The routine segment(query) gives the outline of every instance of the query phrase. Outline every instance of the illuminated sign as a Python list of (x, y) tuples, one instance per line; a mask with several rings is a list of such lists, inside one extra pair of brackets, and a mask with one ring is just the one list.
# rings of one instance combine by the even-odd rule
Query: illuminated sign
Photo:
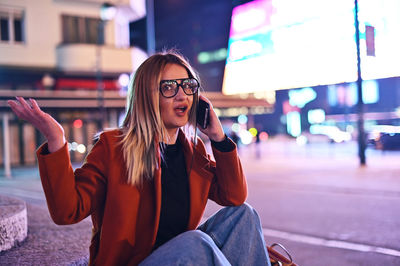
[(286, 115), (287, 123), (287, 132), (291, 135), (295, 137), (298, 137), (301, 133), (301, 120), (300, 113), (298, 112), (290, 112)]
[[(298, 1), (294, 0), (257, 0), (235, 7), (232, 12), (232, 19), (223, 84), (223, 94), (230, 94), (251, 93), (272, 90), (308, 87), (312, 86), (353, 82), (357, 80), (357, 64), (354, 19), (354, 1), (342, 0), (329, 1), (311, 0)], [(400, 38), (398, 38), (400, 1), (396, 0), (364, 0), (359, 2), (360, 38), (362, 79), (369, 80), (400, 76), (400, 68), (398, 64), (400, 60)]]
[(322, 109), (316, 109), (312, 110), (309, 110), (308, 113), (308, 121), (310, 124), (314, 124), (321, 123), (325, 121), (325, 111)]
[(311, 88), (302, 88), (304, 89), (296, 90), (290, 90), (288, 94), (289, 96), (289, 104), (292, 106), (296, 106), (300, 108), (303, 108), (305, 105), (306, 104), (312, 101), (317, 98), (317, 93)]
[[(339, 85), (328, 85), (328, 102), (330, 106), (354, 106), (357, 102), (358, 96), (357, 87), (357, 83), (350, 83), (346, 85), (341, 84)], [(367, 81), (363, 81), (362, 89), (363, 93), (362, 95), (363, 103), (367, 104), (371, 104), (375, 103), (379, 101), (379, 86), (377, 80), (369, 80)]]
[(204, 51), (199, 53), (197, 57), (198, 62), (201, 64), (205, 64), (217, 61), (225, 60), (227, 55), (227, 50), (226, 48), (222, 48), (215, 51), (210, 51), (208, 52)]

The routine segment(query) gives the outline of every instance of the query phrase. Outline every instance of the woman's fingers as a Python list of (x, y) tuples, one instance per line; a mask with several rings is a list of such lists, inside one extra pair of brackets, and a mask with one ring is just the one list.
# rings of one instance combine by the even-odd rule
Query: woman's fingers
[(18, 107), (18, 103), (16, 103), (16, 102), (12, 100), (8, 100), (7, 102), (9, 106), (10, 106), (13, 111), (14, 112), (19, 116), (20, 111)]
[(38, 129), (41, 130), (41, 129), (45, 124), (47, 119), (46, 118), (45, 113), (43, 113), (35, 100), (31, 99), (29, 100), (29, 104), (24, 98), (20, 97), (16, 97), (16, 101), (10, 100), (9, 99), (8, 103), (15, 114), (21, 119), (25, 120), (30, 123)]
[(36, 119), (35, 120), (35, 115), (33, 114), (33, 110), (31, 106), (21, 97), (16, 97), (16, 101), (11, 101), (13, 100), (8, 101), (8, 103), (14, 112), (19, 118), (27, 121), (33, 124)]
[(46, 113), (41, 110), (37, 102), (33, 99), (29, 99), (28, 103), (24, 98), (20, 97), (16, 97), (16, 100), (9, 100), (8, 103), (11, 108), (16, 115), (21, 119), (25, 120), (30, 123), (44, 135), (48, 141), (49, 149), (50, 152), (54, 151), (60, 148), (65, 142), (64, 131), (62, 127), (53, 117)]
[(11, 108), (16, 115), (20, 118), (26, 120), (25, 108), (17, 101), (9, 100), (8, 103)]
[(212, 105), (212, 104), (209, 99), (202, 95), (199, 95), (199, 97), (200, 99), (205, 101), (206, 102), (210, 104), (211, 107)]
[(29, 99), (30, 102), (32, 107), (32, 113), (35, 117), (37, 119), (42, 119), (46, 118), (46, 113), (43, 112), (40, 108), (36, 101), (33, 99)]
[(23, 97), (17, 97), (17, 99), (25, 111), (30, 111), (32, 110), (31, 106), (27, 103)]
[(37, 112), (41, 111), (40, 107), (39, 106), (36, 101), (37, 100), (31, 99), (29, 99), (32, 106), (32, 109)]

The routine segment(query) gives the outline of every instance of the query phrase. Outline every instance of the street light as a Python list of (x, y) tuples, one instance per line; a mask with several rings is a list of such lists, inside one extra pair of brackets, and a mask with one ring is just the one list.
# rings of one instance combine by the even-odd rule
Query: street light
[(101, 5), (100, 14), (101, 20), (104, 21), (112, 20), (115, 17), (117, 9), (116, 8), (114, 5), (106, 2)]
[(98, 102), (100, 114), (100, 120), (98, 123), (99, 128), (101, 129), (103, 128), (102, 123), (105, 119), (104, 96), (104, 85), (102, 80), (101, 57), (102, 57), (101, 52), (102, 46), (105, 42), (104, 33), (104, 29), (107, 21), (111, 20), (115, 17), (117, 9), (114, 5), (106, 2), (101, 5), (100, 10), (100, 17), (101, 19), (98, 24), (98, 32), (97, 30), (98, 36), (97, 40), (96, 59), (96, 74), (97, 78), (98, 96)]

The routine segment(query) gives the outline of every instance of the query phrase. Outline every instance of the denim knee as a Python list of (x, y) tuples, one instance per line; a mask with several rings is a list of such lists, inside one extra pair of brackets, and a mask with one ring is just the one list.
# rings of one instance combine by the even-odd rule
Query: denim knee
[(175, 261), (176, 265), (186, 265), (184, 266), (193, 265), (229, 265), (229, 263), (223, 254), (215, 244), (211, 237), (207, 234), (199, 230), (193, 230), (182, 233), (179, 237), (181, 241), (180, 243), (185, 245), (178, 248), (177, 246), (178, 250), (185, 250), (185, 252), (181, 252), (179, 257), (177, 257)]
[(233, 207), (233, 208), (237, 209), (235, 211), (241, 214), (241, 215), (253, 217), (254, 216), (258, 218), (258, 215), (255, 209), (249, 204), (245, 202), (241, 205)]
[(246, 202), (245, 202), (241, 205), (237, 206), (237, 208), (245, 212), (249, 212), (253, 213), (254, 212), (254, 208), (249, 204)]
[(210, 237), (204, 232), (197, 230), (193, 230), (182, 233), (164, 244), (157, 249), (139, 265), (141, 266), (148, 265), (165, 265), (176, 266), (181, 265), (185, 266), (206, 265), (229, 265), (229, 263), (223, 254), (218, 248)]
[(191, 231), (187, 231), (181, 234), (179, 237), (185, 240), (185, 243), (192, 243), (192, 245), (200, 245), (205, 243), (208, 244), (213, 243), (213, 241), (211, 237), (207, 234), (199, 230), (189, 230)]

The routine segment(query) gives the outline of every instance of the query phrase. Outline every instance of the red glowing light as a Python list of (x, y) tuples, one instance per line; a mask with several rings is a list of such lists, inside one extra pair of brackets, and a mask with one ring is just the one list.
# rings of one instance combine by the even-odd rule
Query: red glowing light
[(267, 132), (261, 132), (260, 135), (260, 139), (261, 141), (265, 141), (268, 140), (269, 136)]
[(83, 124), (83, 121), (80, 119), (76, 119), (75, 121), (74, 119), (73, 126), (76, 128), (81, 128)]

